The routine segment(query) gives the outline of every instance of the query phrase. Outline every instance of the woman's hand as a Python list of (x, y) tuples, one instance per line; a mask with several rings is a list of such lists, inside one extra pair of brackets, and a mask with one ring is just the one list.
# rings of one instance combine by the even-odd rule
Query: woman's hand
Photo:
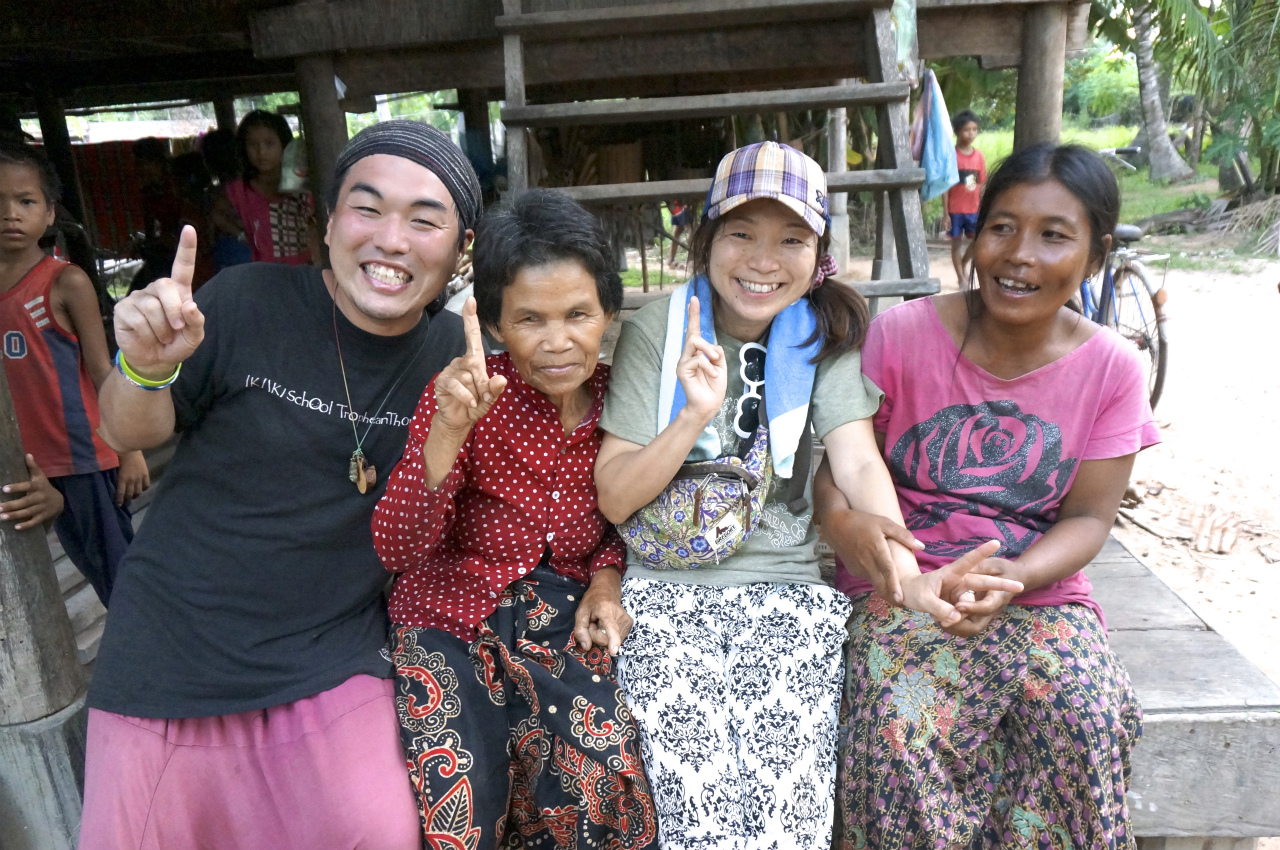
[(116, 505), (124, 505), (140, 495), (150, 487), (151, 482), (148, 468), (142, 451), (120, 453), (119, 458), (120, 463), (119, 467), (115, 499)]
[[(999, 549), (999, 541), (988, 541), (956, 560), (936, 570), (911, 577), (903, 582), (905, 607), (928, 614), (948, 633), (961, 637), (967, 637), (984, 630), (997, 611), (1015, 595), (1024, 589), (1021, 583), (989, 572), (993, 554)], [(969, 618), (963, 606), (970, 605), (978, 593), (992, 600), (986, 604), (994, 606), (996, 597), (1005, 599), (988, 613)]]
[(892, 540), (916, 552), (925, 547), (904, 527), (882, 516), (852, 509), (832, 510), (826, 517), (821, 527), (822, 533), (841, 554), (847, 568), (852, 565), (859, 571), (855, 573), (870, 581), (878, 595), (896, 605), (903, 605), (904, 599), (899, 574), (888, 541)]
[(708, 343), (701, 335), (699, 298), (690, 297), (684, 347), (676, 367), (676, 374), (685, 393), (687, 403), (685, 408), (690, 414), (699, 418), (703, 427), (710, 423), (722, 406), (727, 389), (727, 371), (726, 358), (722, 347)]
[(621, 605), (621, 574), (616, 567), (605, 567), (594, 575), (578, 606), (574, 634), (574, 640), (583, 652), (588, 652), (593, 644), (604, 648), (611, 656), (615, 655), (632, 628), (633, 619)]
[(433, 415), (423, 448), (424, 482), (428, 490), (436, 488), (445, 480), (476, 422), (488, 413), (507, 384), (507, 379), (501, 375), (490, 377), (487, 372), (483, 340), (474, 297), (468, 297), (462, 314), (467, 342), (467, 352), (454, 360), (435, 377), (434, 391), (438, 410)]
[(63, 510), (64, 500), (61, 494), (49, 481), (35, 461), (34, 456), (28, 453), (24, 456), (31, 480), (5, 485), (0, 491), (7, 495), (23, 494), (21, 497), (0, 503), (0, 520), (15, 522), (15, 530), (24, 530), (55, 519)]
[(466, 301), (462, 315), (467, 343), (467, 353), (453, 360), (436, 378), (435, 393), (438, 409), (432, 420), (432, 427), (442, 426), (451, 433), (465, 437), (475, 423), (488, 412), (506, 386), (507, 379), (503, 376), (490, 377), (487, 372), (483, 341), (475, 298), (469, 297)]
[(956, 588), (951, 599), (963, 618), (945, 629), (948, 633), (961, 637), (968, 637), (982, 632), (1013, 598), (1024, 590), (1024, 584), (1015, 578), (1019, 573), (1016, 562), (1001, 558), (986, 558), (983, 562), (975, 566), (961, 585)]

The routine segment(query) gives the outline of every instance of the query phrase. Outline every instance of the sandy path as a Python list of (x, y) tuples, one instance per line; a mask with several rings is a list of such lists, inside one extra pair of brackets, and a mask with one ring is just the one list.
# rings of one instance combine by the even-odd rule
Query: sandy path
[(1158, 495), (1148, 495), (1134, 517), (1167, 534), (1186, 535), (1192, 531), (1184, 518), (1196, 507), (1232, 513), (1251, 533), (1242, 533), (1229, 556), (1195, 552), (1186, 540), (1162, 540), (1126, 522), (1116, 534), (1211, 625), (1274, 680), (1280, 683), (1280, 565), (1268, 563), (1258, 546), (1280, 554), (1280, 455), (1275, 448), (1280, 431), (1280, 296), (1277, 292), (1280, 264), (1271, 263), (1248, 275), (1206, 272), (1169, 272), (1170, 378), (1156, 412), (1165, 442), (1139, 456), (1133, 481), (1167, 487)]

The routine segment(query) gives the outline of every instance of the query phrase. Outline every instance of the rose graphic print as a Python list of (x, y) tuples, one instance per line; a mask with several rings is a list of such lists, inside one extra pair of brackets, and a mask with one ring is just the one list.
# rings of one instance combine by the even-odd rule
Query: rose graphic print
[(951, 405), (904, 432), (888, 455), (889, 466), (897, 484), (920, 497), (904, 511), (907, 527), (919, 533), (947, 520), (973, 518), (963, 524), (975, 532), (963, 539), (929, 541), (927, 534), (921, 537), (931, 555), (954, 558), (990, 539), (1002, 540), (999, 557), (1017, 557), (1049, 528), (1078, 466), (1078, 458), (1062, 458), (1062, 442), (1059, 427), (1021, 409), (1013, 400)]

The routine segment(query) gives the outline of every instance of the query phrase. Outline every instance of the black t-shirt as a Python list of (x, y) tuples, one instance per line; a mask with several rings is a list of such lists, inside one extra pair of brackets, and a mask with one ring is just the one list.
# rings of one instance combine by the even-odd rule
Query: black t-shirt
[(251, 263), (226, 270), (195, 294), (206, 319), (206, 338), (184, 367), (172, 390), (180, 440), (156, 497), (120, 569), (89, 695), (89, 706), (136, 717), (175, 718), (223, 715), (279, 705), (325, 691), (360, 673), (389, 678), (392, 666), (383, 654), (388, 624), (381, 592), (389, 577), (373, 549), (370, 526), (373, 509), (404, 447), (411, 417), (425, 384), (466, 347), (461, 318), (447, 311), (423, 320), (405, 336), (382, 337), (362, 331), (337, 312), (341, 351), (365, 455), (377, 466), (377, 487), (362, 496), (347, 475), (355, 444), (335, 339), (333, 303), (316, 268)]

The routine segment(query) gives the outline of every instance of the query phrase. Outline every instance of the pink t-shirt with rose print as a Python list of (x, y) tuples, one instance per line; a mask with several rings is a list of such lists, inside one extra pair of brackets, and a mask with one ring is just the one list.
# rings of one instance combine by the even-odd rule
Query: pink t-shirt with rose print
[[(878, 316), (871, 324), (862, 354), (863, 373), (885, 392), (885, 400), (873, 420), (875, 431), (885, 433), (885, 459), (893, 479), (907, 527), (927, 548), (916, 555), (922, 570), (938, 569), (991, 538), (1002, 542), (997, 556), (1015, 560), (1049, 529), (1082, 461), (1122, 457), (1159, 442), (1159, 434), (1148, 400), (1145, 372), (1134, 344), (1103, 327), (1079, 347), (1050, 364), (1013, 380), (998, 379), (964, 358), (936, 312), (932, 297), (901, 304)], [(1090, 594), (1092, 585), (1081, 570), (1055, 583), (1020, 595), (1015, 602), (1027, 605), (1084, 604), (1103, 616)], [(839, 568), (835, 587), (851, 595), (868, 592), (872, 585)]]

